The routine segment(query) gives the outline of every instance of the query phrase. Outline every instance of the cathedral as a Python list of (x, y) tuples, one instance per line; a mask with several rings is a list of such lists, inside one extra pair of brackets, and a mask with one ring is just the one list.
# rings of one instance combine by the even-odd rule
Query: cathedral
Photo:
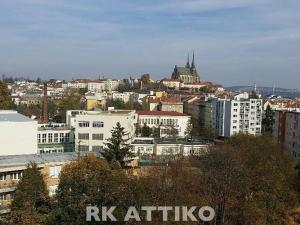
[(187, 62), (185, 67), (179, 67), (176, 65), (172, 74), (172, 79), (176, 79), (180, 80), (184, 83), (192, 83), (199, 82), (200, 80), (200, 78), (197, 72), (195, 64), (194, 53), (193, 54), (192, 64), (190, 65), (189, 59), (189, 55), (187, 61)]

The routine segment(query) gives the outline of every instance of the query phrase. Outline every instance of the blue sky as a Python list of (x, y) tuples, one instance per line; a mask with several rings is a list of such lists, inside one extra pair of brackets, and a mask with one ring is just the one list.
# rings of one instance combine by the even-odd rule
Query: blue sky
[(185, 65), (187, 52), (195, 51), (198, 70), (203, 80), (218, 82), (226, 86), (243, 84), (251, 85), (255, 82), (259, 85), (272, 86), (275, 81), (277, 86), (300, 89), (300, 0), (295, 0), (0, 0), (0, 73), (8, 75), (68, 79), (82, 77), (97, 78), (100, 74), (117, 78), (131, 75), (136, 77), (143, 73), (150, 73), (153, 78), (157, 79), (170, 76), (175, 64)]

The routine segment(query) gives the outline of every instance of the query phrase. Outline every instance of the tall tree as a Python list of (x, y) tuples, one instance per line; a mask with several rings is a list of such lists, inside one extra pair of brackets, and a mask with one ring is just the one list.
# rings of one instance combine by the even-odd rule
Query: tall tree
[(262, 123), (263, 127), (263, 132), (266, 134), (272, 134), (273, 127), (274, 121), (274, 113), (270, 106), (271, 105), (268, 105), (265, 112), (265, 116)]
[(152, 133), (152, 129), (148, 126), (147, 125), (146, 123), (145, 123), (141, 130), (141, 133), (142, 137), (150, 137), (150, 136)]
[(11, 206), (11, 214), (9, 218), (13, 224), (28, 225), (34, 225), (39, 224), (50, 210), (51, 206), (46, 185), (44, 181), (43, 176), (35, 163), (31, 163), (24, 172), (22, 177), (18, 184), (15, 192), (15, 196)]
[(130, 157), (134, 154), (131, 152), (131, 148), (128, 143), (129, 139), (127, 138), (128, 134), (125, 130), (125, 128), (121, 126), (121, 125), (118, 121), (116, 125), (111, 131), (111, 138), (107, 139), (106, 147), (104, 150), (103, 155), (109, 163), (113, 160), (118, 160), (120, 164), (123, 168), (125, 165), (125, 159), (126, 157)]
[(14, 105), (11, 98), (10, 92), (5, 82), (0, 81), (0, 109), (5, 109), (3, 110), (12, 109), (14, 108)]

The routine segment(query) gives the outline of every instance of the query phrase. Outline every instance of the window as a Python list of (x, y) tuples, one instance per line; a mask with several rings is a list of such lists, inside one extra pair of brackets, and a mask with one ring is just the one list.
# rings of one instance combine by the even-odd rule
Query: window
[(17, 180), (21, 179), (22, 175), (22, 172), (20, 171), (16, 172), (14, 172), (10, 173), (10, 179), (13, 180)]
[(144, 147), (138, 147), (138, 151), (139, 153), (144, 151)]
[(101, 133), (97, 134), (92, 134), (92, 140), (103, 140), (103, 134)]
[(60, 143), (64, 143), (64, 133), (60, 133)]
[(41, 143), (41, 135), (39, 134), (37, 135), (38, 143)]
[(55, 195), (58, 187), (58, 185), (52, 185), (54, 186), (49, 186), (49, 196), (51, 197)]
[(52, 178), (58, 178), (61, 171), (61, 166), (51, 166), (49, 169), (49, 177)]
[(54, 136), (54, 143), (58, 143), (58, 133), (55, 133)]
[(92, 146), (92, 151), (96, 152), (97, 151), (101, 151), (102, 150), (102, 146)]
[(89, 127), (89, 122), (87, 121), (80, 121), (78, 122), (79, 126), (80, 127)]
[(42, 134), (42, 143), (46, 143), (47, 134)]
[(50, 133), (48, 135), (48, 143), (52, 143), (53, 141), (53, 135), (54, 134)]
[(78, 139), (83, 140), (89, 140), (89, 133), (79, 133), (78, 135)]
[(104, 127), (104, 122), (100, 121), (94, 121), (93, 123), (93, 127)]
[(84, 152), (85, 151), (89, 151), (89, 146), (87, 145), (79, 145), (78, 147), (78, 151)]
[(0, 201), (4, 201), (7, 200), (7, 196), (6, 193), (0, 193)]
[(65, 142), (68, 143), (70, 142), (70, 133), (65, 133)]
[(0, 182), (2, 180), (6, 180), (6, 173), (0, 173)]

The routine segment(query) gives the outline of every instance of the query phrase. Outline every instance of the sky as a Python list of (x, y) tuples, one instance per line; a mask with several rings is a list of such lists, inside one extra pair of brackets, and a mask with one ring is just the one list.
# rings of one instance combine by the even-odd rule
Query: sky
[(175, 65), (182, 66), (186, 63), (187, 54), (194, 51), (197, 68), (202, 80), (216, 82), (225, 86), (244, 85), (273, 86), (300, 89), (300, 0), (295, 0), (0, 0), (0, 74), (16, 76), (65, 79), (80, 78), (97, 78), (103, 75), (114, 78), (119, 78), (132, 76), (137, 77), (144, 73), (149, 73), (153, 79), (160, 79), (166, 77), (170, 77)]

